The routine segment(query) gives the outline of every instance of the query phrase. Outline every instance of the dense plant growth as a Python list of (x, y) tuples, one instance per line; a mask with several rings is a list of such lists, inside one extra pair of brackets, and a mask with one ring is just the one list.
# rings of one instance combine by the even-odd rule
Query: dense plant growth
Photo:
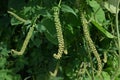
[(120, 5), (119, 7), (120, 0), (2, 0), (0, 3), (0, 80), (120, 80), (120, 35), (119, 28), (120, 26), (119, 15)]

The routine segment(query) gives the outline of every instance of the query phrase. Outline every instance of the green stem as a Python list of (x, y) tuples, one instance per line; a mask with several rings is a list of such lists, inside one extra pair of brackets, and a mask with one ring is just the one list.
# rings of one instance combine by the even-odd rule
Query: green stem
[(20, 17), (14, 13), (10, 11), (6, 11), (13, 16), (20, 21), (26, 23), (28, 21)]
[(52, 77), (56, 77), (59, 69), (60, 61), (59, 59), (56, 65), (56, 67), (54, 71), (55, 72), (51, 72), (50, 70), (50, 74)]
[(118, 54), (119, 52), (118, 61), (118, 67), (113, 75), (111, 80), (115, 80), (115, 78), (119, 76), (120, 72), (119, 73), (120, 69), (120, 38), (119, 25), (118, 21), (119, 19), (118, 20), (119, 8), (120, 0), (117, 0), (119, 1), (115, 3), (117, 3), (116, 8), (116, 15), (115, 19), (116, 23), (117, 34), (118, 46)]
[[(91, 75), (93, 76), (91, 76), (92, 80), (94, 80), (94, 69), (92, 60), (92, 56), (91, 56), (90, 52), (88, 52), (89, 54), (90, 62), (92, 70), (92, 71)], [(90, 50), (89, 48), (88, 50)]]
[(19, 55), (23, 55), (23, 54), (25, 51), (31, 37), (34, 30), (35, 25), (34, 24), (31, 28), (30, 26), (30, 29), (25, 39), (21, 49), (20, 51), (17, 51), (13, 49), (12, 50), (11, 49), (12, 53)]
[(59, 0), (58, 7), (60, 7), (62, 0)]
[(23, 55), (23, 54), (25, 51), (29, 42), (34, 30), (35, 24), (36, 21), (39, 16), (38, 14), (37, 18), (36, 16), (32, 24), (32, 27), (30, 27), (29, 32), (28, 32), (23, 44), (21, 50), (19, 51), (17, 51), (13, 49), (12, 48), (11, 52), (18, 55)]
[(87, 69), (85, 70), (90, 80), (94, 80), (93, 79), (90, 74), (88, 70)]

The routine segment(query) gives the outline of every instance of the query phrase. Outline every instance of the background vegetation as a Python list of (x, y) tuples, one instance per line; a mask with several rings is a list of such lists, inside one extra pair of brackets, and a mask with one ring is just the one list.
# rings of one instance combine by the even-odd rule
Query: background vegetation
[(119, 7), (120, 0), (59, 0), (2, 0), (0, 2), (0, 80), (120, 80), (120, 39), (119, 26), (120, 28), (119, 21), (120, 23), (119, 16), (119, 11), (120, 5)]

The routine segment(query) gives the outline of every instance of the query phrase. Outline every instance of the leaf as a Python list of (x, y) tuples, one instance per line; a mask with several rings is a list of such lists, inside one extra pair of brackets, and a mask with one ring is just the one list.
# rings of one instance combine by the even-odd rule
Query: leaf
[(8, 56), (8, 52), (10, 52), (5, 48), (3, 48), (0, 54), (5, 55), (3, 56)]
[(4, 70), (0, 70), (0, 80), (13, 80), (13, 76), (9, 74), (10, 71), (6, 69), (2, 69)]
[(0, 70), (0, 78), (1, 80), (5, 80), (5, 76), (7, 75), (7, 71), (5, 70)]
[(37, 47), (39, 47), (42, 42), (41, 41), (39, 38), (35, 38), (37, 39), (34, 39), (33, 44)]
[(18, 25), (23, 23), (23, 22), (16, 20), (18, 19), (12, 18), (11, 21), (11, 25)]
[(104, 12), (99, 4), (94, 0), (93, 0), (89, 2), (89, 4), (92, 8), (94, 12), (93, 15), (95, 16), (93, 17), (97, 22), (102, 23), (103, 23), (104, 20), (105, 22), (105, 16)]
[(118, 0), (109, 0), (105, 2), (104, 2), (103, 6), (109, 11), (112, 13), (116, 14), (116, 7), (118, 3)]
[(115, 80), (120, 80), (120, 78), (116, 78)]
[(58, 42), (56, 32), (55, 26), (53, 21), (49, 19), (46, 19), (42, 20), (41, 24), (46, 28), (45, 35), (48, 40), (49, 41), (54, 44), (56, 44), (54, 45), (58, 44)]
[(77, 15), (73, 9), (67, 5), (61, 5), (61, 10), (64, 12), (71, 13), (75, 15), (77, 18)]
[(43, 32), (47, 30), (46, 29), (45, 26), (40, 23), (38, 24), (37, 24), (36, 28), (39, 32)]
[(102, 75), (104, 80), (111, 80), (110, 77), (110, 75), (106, 72), (102, 71)]
[(98, 23), (95, 21), (91, 21), (94, 26), (104, 34), (107, 36), (105, 37), (111, 38), (115, 38), (115, 36), (110, 33), (106, 30)]
[(50, 80), (63, 80), (63, 77), (50, 77)]
[(49, 41), (54, 44), (57, 45), (58, 43), (58, 41), (56, 35), (52, 35), (51, 33), (47, 31), (46, 33), (45, 31), (45, 35), (48, 40)]
[(5, 66), (6, 62), (7, 62), (6, 58), (0, 58), (0, 68), (6, 67)]
[(51, 18), (53, 16), (48, 12), (49, 11), (45, 9), (41, 9), (40, 12), (41, 15), (47, 18)]

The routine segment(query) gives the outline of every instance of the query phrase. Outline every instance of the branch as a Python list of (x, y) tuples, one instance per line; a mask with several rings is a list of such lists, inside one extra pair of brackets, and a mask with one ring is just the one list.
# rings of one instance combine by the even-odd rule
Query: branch
[(33, 27), (30, 27), (29, 31), (25, 39), (21, 49), (20, 51), (17, 51), (13, 49), (12, 48), (11, 52), (16, 54), (19, 55), (23, 55), (23, 54), (25, 51), (29, 42), (31, 37), (34, 30), (34, 28), (36, 24), (35, 23), (37, 19), (39, 16), (38, 14), (37, 18), (36, 16), (34, 20), (32, 24), (31, 22), (32, 26)]

